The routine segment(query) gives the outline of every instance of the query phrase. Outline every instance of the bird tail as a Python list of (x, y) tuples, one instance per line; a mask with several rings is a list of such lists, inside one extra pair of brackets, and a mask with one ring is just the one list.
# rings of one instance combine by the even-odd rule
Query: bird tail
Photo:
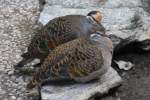
[(19, 67), (22, 67), (33, 60), (33, 57), (30, 57), (30, 54), (28, 52), (23, 54), (20, 56), (24, 58), (20, 61), (20, 62), (13, 66), (16, 68)]
[(32, 61), (34, 59), (32, 58), (23, 58), (23, 60), (22, 60), (18, 63), (15, 65), (14, 66), (15, 68), (20, 67), (22, 67), (26, 64)]
[(28, 52), (23, 54), (22, 53), (21, 57), (26, 58), (28, 58), (30, 55)]

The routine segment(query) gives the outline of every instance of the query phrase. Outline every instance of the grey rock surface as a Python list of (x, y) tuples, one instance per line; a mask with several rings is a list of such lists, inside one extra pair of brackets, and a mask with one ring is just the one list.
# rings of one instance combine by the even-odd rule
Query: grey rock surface
[(100, 10), (103, 14), (104, 17), (103, 18), (102, 23), (105, 27), (107, 31), (107, 34), (111, 34), (121, 38), (124, 39), (128, 38), (128, 37), (136, 34), (136, 35), (133, 40), (137, 39), (140, 41), (142, 41), (146, 39), (150, 39), (150, 20), (149, 13), (144, 10), (145, 5), (142, 4), (144, 3), (140, 1), (142, 0), (119, 0), (115, 1), (109, 0), (88, 0), (84, 1), (80, 0), (72, 1), (74, 0), (61, 0), (57, 1), (53, 0), (46, 0), (46, 5), (45, 5), (43, 10), (40, 15), (39, 22), (40, 22), (44, 25), (50, 20), (56, 17), (71, 14), (81, 14), (86, 15), (89, 11), (96, 10)]
[(99, 96), (103, 95), (103, 94), (108, 92), (110, 88), (116, 87), (116, 86), (120, 85), (120, 84), (122, 81), (121, 77), (118, 74), (114, 69), (110, 67), (106, 73), (103, 76), (102, 75), (98, 81), (84, 84), (79, 84), (61, 85), (63, 86), (57, 85), (51, 85), (43, 86), (41, 90), (41, 92), (42, 100), (88, 100), (95, 97), (95, 95)]
[[(44, 25), (50, 20), (56, 17), (62, 16), (70, 14), (81, 14), (86, 15), (89, 11), (96, 10), (100, 10), (103, 14), (103, 18), (102, 23), (106, 29), (107, 30), (107, 34), (114, 36), (116, 38), (112, 38), (113, 42), (115, 46), (122, 42), (122, 40), (129, 39), (127, 38), (131, 39), (129, 41), (125, 41), (124, 45), (128, 44), (136, 40), (143, 42), (143, 44), (147, 44), (142, 47), (142, 48), (146, 50), (150, 50), (150, 46), (149, 41), (145, 43), (144, 40), (150, 39), (150, 20), (149, 13), (145, 9), (145, 5), (143, 5), (143, 1), (139, 0), (114, 0), (116, 1), (110, 0), (85, 0), (87, 1), (78, 0), (72, 1), (74, 0), (57, 0), (59, 1), (53, 0), (46, 0), (46, 5), (45, 5), (43, 10), (40, 14), (39, 22), (40, 22)], [(50, 98), (53, 98), (55, 100), (59, 100), (59, 98), (64, 96), (64, 100), (69, 97), (69, 98), (73, 96), (68, 93), (72, 93), (73, 92), (68, 92), (70, 87), (67, 88), (65, 87), (62, 88), (66, 90), (61, 90), (60, 87), (51, 86), (47, 86), (45, 90), (44, 87), (41, 92), (43, 100)], [(82, 93), (79, 92), (82, 97), (87, 97), (85, 98), (78, 98), (78, 100), (81, 100), (88, 99), (91, 95), (82, 96)], [(59, 96), (54, 92), (52, 91), (55, 91), (55, 88), (60, 89), (60, 96)], [(75, 93), (75, 97), (77, 98), (78, 97)], [(99, 92), (101, 91), (97, 90), (95, 91)], [(90, 91), (87, 92), (90, 93)]]

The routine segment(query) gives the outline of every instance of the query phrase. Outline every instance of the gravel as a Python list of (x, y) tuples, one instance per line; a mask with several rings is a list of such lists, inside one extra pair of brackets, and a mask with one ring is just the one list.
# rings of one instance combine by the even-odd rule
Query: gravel
[(0, 100), (29, 100), (26, 95), (26, 91), (25, 86), (26, 88), (26, 82), (22, 76), (15, 76), (14, 74), (14, 70), (13, 65), (20, 61), (21, 59), (20, 55), (24, 52), (26, 47), (29, 42), (31, 37), (31, 33), (34, 28), (35, 25), (39, 15), (39, 5), (38, 0), (0, 0)]

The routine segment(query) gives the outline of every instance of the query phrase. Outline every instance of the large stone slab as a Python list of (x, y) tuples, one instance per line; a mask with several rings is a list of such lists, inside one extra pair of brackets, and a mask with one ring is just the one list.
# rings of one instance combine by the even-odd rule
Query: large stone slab
[(108, 71), (102, 76), (101, 77), (98, 81), (89, 83), (81, 84), (79, 84), (75, 83), (77, 84), (63, 85), (64, 86), (57, 85), (53, 85), (43, 86), (41, 90), (41, 94), (42, 100), (88, 100), (92, 98), (92, 97), (94, 98), (96, 96), (100, 96), (108, 92), (109, 90), (109, 89), (113, 88), (117, 86), (121, 83), (122, 79), (121, 78), (118, 74), (114, 69), (110, 67)]
[(59, 1), (51, 0), (46, 0), (46, 5), (45, 5), (43, 10), (40, 15), (39, 22), (40, 22), (44, 25), (50, 20), (56, 17), (71, 14), (80, 14), (85, 15), (90, 11), (94, 10), (98, 10), (102, 11), (104, 17), (103, 18), (102, 23), (105, 27), (107, 31), (107, 34), (111, 34), (116, 36), (122, 39), (125, 39), (131, 36), (135, 35), (134, 39), (132, 40), (138, 39), (136, 40), (142, 41), (148, 39), (150, 39), (150, 20), (149, 14), (141, 7), (145, 7), (142, 4), (141, 0), (136, 0), (132, 1), (126, 0), (119, 0), (115, 1), (109, 0), (85, 0), (87, 1), (79, 0), (74, 1), (70, 0), (57, 0)]
[[(106, 29), (112, 40), (116, 51), (118, 51), (129, 44), (138, 41), (137, 43), (140, 43), (140, 45), (135, 45), (144, 50), (150, 50), (150, 18), (149, 13), (145, 11), (143, 3), (141, 0), (88, 0), (56, 0), (46, 0), (46, 5), (45, 5), (43, 10), (40, 15), (39, 20), (44, 26), (48, 21), (53, 19), (53, 18), (70, 14), (79, 14), (86, 15), (89, 11), (96, 10), (100, 10), (103, 14), (103, 18), (102, 23)], [(109, 69), (111, 70), (105, 75), (109, 75), (107, 77), (103, 77), (103, 80), (104, 79), (102, 83), (98, 82), (85, 84), (77, 84), (66, 86), (60, 87), (62, 86), (55, 86), (51, 85), (47, 86), (44, 86), (41, 91), (42, 97), (43, 100), (86, 100), (88, 99), (92, 96), (97, 93), (101, 95), (105, 93), (111, 88), (118, 85), (119, 82), (120, 84), (121, 79), (119, 75), (113, 69)], [(147, 2), (147, 0), (142, 0), (142, 1)], [(123, 48), (124, 49), (128, 50), (128, 48)]]

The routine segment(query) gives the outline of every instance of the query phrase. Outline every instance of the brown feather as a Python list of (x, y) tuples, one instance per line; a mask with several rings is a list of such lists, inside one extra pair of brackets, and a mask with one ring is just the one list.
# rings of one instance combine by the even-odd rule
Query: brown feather
[[(102, 49), (104, 49), (105, 48), (100, 46), (101, 43), (88, 38), (80, 38), (76, 39), (61, 45), (57, 47), (51, 52), (50, 52), (48, 56), (43, 63), (40, 70), (34, 75), (38, 75), (37, 76), (33, 76), (33, 80), (36, 79), (38, 80), (35, 80), (40, 82), (38, 83), (44, 82), (39, 80), (41, 80), (54, 79), (57, 77), (58, 79), (62, 77), (66, 77), (72, 79), (80, 78), (81, 77), (85, 77), (98, 70), (102, 68), (104, 63), (104, 59)], [(108, 49), (107, 51), (108, 48), (106, 48), (106, 52), (110, 53)], [(108, 42), (108, 46), (107, 44), (106, 47), (109, 47), (110, 44)], [(34, 78), (34, 77), (38, 77), (39, 78)], [(102, 38), (104, 37), (99, 37)], [(66, 70), (61, 70), (64, 69)], [(94, 76), (93, 79), (95, 78)], [(47, 73), (44, 73), (45, 72)], [(65, 76), (66, 75), (68, 76)]]

